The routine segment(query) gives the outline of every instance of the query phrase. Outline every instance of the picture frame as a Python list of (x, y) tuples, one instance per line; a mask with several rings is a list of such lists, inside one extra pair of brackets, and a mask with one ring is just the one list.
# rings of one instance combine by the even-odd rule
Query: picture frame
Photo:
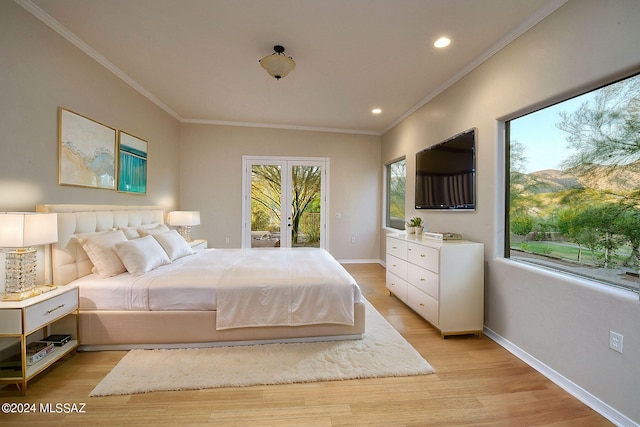
[(140, 194), (146, 194), (147, 186), (147, 165), (148, 143), (147, 141), (131, 134), (120, 130), (118, 133), (118, 173), (117, 192)]
[(115, 129), (59, 106), (59, 184), (94, 188), (115, 190), (115, 154), (117, 133)]

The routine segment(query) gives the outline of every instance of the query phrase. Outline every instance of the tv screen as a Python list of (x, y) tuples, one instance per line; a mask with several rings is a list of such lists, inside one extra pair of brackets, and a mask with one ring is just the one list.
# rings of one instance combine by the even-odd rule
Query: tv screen
[(466, 210), (474, 210), (476, 205), (475, 194), (475, 128), (461, 133), (417, 153), (416, 158), (415, 209)]

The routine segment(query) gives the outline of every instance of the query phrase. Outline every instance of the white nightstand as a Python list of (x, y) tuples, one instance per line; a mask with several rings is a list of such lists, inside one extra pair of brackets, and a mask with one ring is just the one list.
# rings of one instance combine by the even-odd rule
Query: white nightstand
[(199, 250), (206, 249), (208, 244), (207, 240), (201, 239), (197, 239), (187, 243), (195, 250)]
[[(78, 346), (78, 326), (77, 321), (78, 299), (78, 287), (66, 285), (22, 301), (0, 301), (0, 367), (0, 384), (15, 384), (24, 396), (26, 392), (27, 382), (67, 354), (75, 351)], [(55, 346), (53, 351), (31, 364), (27, 364), (26, 348), (29, 343), (41, 340), (51, 334), (66, 334), (71, 335), (71, 340), (62, 346)]]

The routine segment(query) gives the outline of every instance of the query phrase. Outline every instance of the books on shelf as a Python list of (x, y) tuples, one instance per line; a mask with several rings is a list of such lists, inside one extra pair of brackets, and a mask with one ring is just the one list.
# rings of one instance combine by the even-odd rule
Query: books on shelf
[(35, 341), (27, 345), (26, 352), (26, 365), (32, 365), (34, 364), (55, 350), (55, 347), (53, 343), (46, 342), (40, 341)]
[(71, 340), (71, 335), (65, 334), (53, 334), (55, 335), (50, 335), (43, 339), (41, 341), (54, 344), (54, 346), (61, 346), (65, 344)]

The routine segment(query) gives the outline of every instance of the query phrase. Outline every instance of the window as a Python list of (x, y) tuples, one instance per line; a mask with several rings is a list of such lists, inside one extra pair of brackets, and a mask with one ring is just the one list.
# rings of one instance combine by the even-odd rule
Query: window
[(508, 150), (506, 199), (507, 223), (505, 254), (513, 260), (534, 264), (638, 292), (640, 261), (640, 74), (507, 122), (506, 137)]
[(387, 195), (386, 204), (386, 226), (394, 229), (404, 230), (405, 222), (405, 203), (406, 181), (406, 159), (402, 158), (386, 166), (386, 190)]

